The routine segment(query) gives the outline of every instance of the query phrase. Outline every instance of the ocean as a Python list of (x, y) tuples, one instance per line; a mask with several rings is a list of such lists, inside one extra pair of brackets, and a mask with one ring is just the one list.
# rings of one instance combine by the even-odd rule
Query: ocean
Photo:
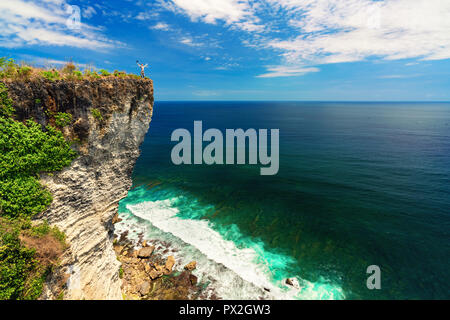
[[(129, 230), (132, 238), (143, 232), (146, 239), (158, 239), (171, 245), (163, 254), (174, 255), (180, 265), (196, 259), (198, 266), (194, 272), (207, 290), (213, 289), (219, 297), (231, 299), (450, 299), (450, 103), (294, 102), (156, 102), (154, 107), (154, 114), (133, 173), (133, 187), (119, 205), (119, 213), (124, 222), (116, 224), (117, 233)], [(260, 176), (260, 165), (174, 165), (171, 161), (171, 150), (176, 143), (170, 140), (173, 129), (184, 128), (193, 132), (193, 123), (198, 120), (203, 122), (203, 128), (232, 129), (280, 129), (280, 163), (278, 175)], [(366, 268), (375, 264), (381, 269), (381, 290), (368, 290)], [(297, 278), (298, 286), (292, 287), (285, 284), (285, 278)]]

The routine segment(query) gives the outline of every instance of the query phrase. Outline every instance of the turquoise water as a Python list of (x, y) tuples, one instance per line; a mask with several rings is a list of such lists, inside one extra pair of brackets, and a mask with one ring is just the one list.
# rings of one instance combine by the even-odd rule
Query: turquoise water
[[(450, 103), (377, 103), (217, 102), (156, 102), (154, 115), (133, 174), (134, 187), (120, 204), (119, 211), (125, 222), (117, 228), (143, 229), (148, 237), (172, 242), (181, 259), (199, 261), (198, 275), (226, 298), (333, 299), (426, 299), (449, 298), (450, 234)], [(172, 130), (185, 128), (193, 132), (193, 120), (203, 120), (203, 129), (254, 128), (280, 128), (280, 170), (276, 176), (260, 176), (259, 166), (201, 165), (172, 165), (169, 152), (176, 143), (169, 141)], [(381, 267), (382, 290), (368, 290), (366, 286), (366, 268), (374, 264)], [(296, 277), (298, 285), (294, 290), (283, 283), (286, 277)]]

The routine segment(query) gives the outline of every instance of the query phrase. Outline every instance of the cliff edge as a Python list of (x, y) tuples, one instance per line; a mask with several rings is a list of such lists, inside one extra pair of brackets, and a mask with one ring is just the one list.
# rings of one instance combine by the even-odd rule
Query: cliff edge
[(18, 121), (33, 118), (42, 125), (53, 124), (57, 121), (57, 114), (71, 114), (72, 122), (61, 130), (67, 138), (77, 143), (73, 144), (79, 155), (70, 166), (59, 172), (52, 175), (42, 175), (41, 181), (53, 195), (53, 201), (49, 208), (36, 218), (45, 219), (65, 232), (70, 248), (62, 260), (59, 268), (48, 281), (42, 299), (56, 299), (55, 292), (52, 288), (63, 280), (66, 284), (64, 299), (122, 299), (119, 271), (120, 264), (113, 249), (113, 227), (112, 220), (117, 211), (119, 200), (125, 197), (132, 183), (131, 176), (134, 165), (140, 153), (139, 148), (149, 127), (153, 109), (153, 82), (148, 79), (136, 79), (104, 78), (105, 79), (76, 81), (64, 80), (51, 81), (43, 79), (37, 79), (29, 81), (12, 81), (6, 83), (15, 108)]

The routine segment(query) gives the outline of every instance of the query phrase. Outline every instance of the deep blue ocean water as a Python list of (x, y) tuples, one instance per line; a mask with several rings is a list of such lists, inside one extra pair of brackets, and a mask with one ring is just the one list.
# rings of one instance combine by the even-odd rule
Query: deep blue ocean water
[[(124, 221), (118, 228), (143, 229), (147, 237), (165, 239), (176, 247), (172, 253), (185, 262), (193, 258), (200, 263), (196, 272), (200, 280), (212, 287), (224, 298), (371, 299), (450, 299), (450, 103), (444, 103), (219, 102), (156, 102), (152, 121), (133, 174), (134, 187), (120, 204), (120, 214)], [(225, 129), (280, 128), (280, 169), (276, 176), (263, 176), (259, 174), (260, 165), (173, 165), (170, 156), (172, 147), (177, 143), (169, 141), (172, 131), (178, 128), (185, 128), (192, 132), (194, 120), (202, 120), (204, 130), (211, 128)], [(381, 290), (369, 290), (366, 286), (368, 265), (378, 265), (381, 269)], [(283, 284), (286, 277), (296, 277), (300, 285), (295, 290)]]

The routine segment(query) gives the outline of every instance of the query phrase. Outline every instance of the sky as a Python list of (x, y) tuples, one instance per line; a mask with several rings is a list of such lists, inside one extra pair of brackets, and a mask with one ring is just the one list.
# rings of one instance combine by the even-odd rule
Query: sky
[(154, 82), (156, 100), (241, 100), (360, 101), (450, 101), (450, 0), (169, 0), (103, 0), (0, 0), (0, 55), (41, 66), (60, 66), (71, 59), (82, 69), (87, 67), (140, 73), (135, 60), (149, 64), (147, 74)]

